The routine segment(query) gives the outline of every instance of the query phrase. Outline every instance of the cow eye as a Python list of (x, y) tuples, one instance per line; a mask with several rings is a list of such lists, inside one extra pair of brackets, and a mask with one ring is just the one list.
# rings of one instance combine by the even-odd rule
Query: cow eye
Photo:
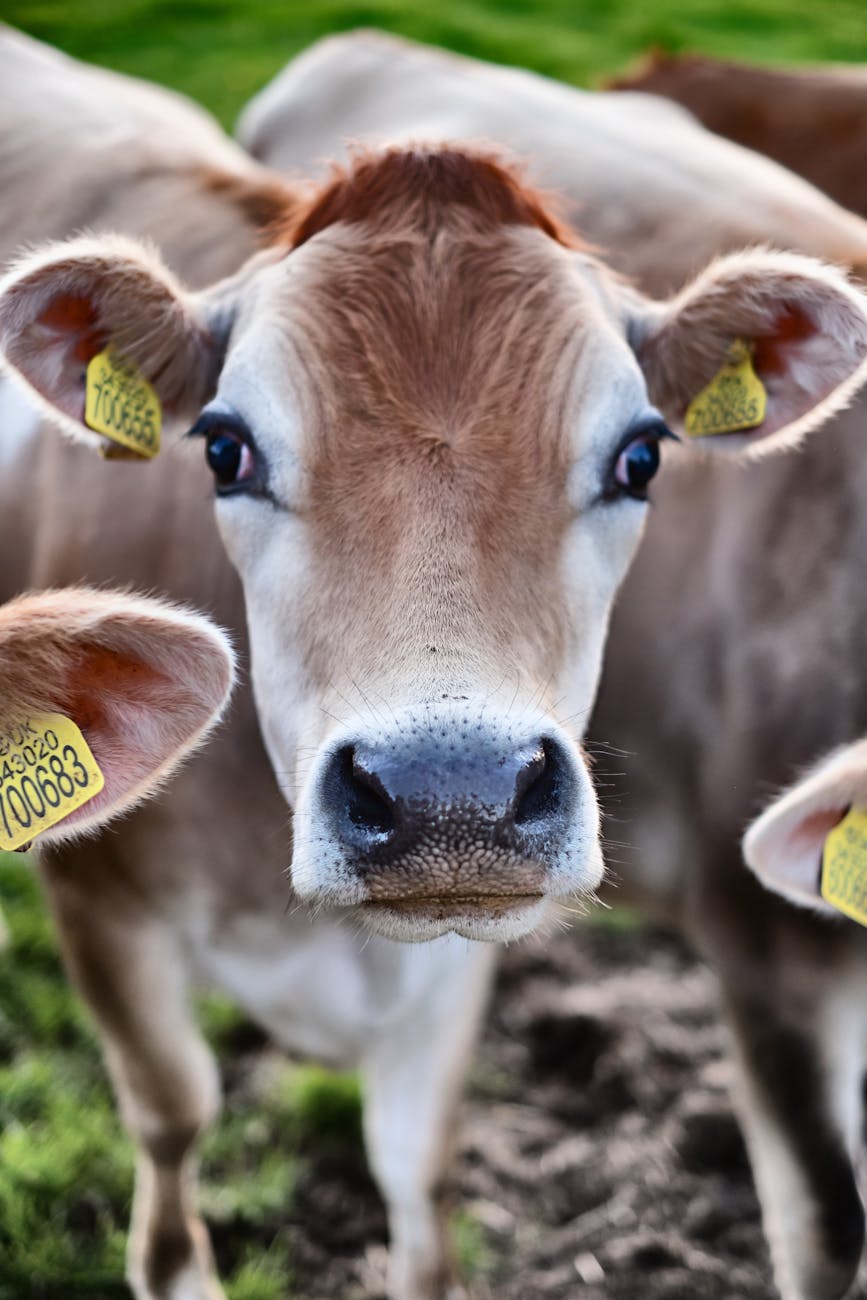
[(226, 488), (252, 480), (255, 473), (255, 460), (253, 451), (249, 444), (240, 434), (229, 428), (217, 426), (210, 429), (206, 436), (206, 462), (214, 475), (218, 487)]
[(618, 453), (613, 472), (614, 490), (619, 495), (626, 495), (639, 500), (645, 500), (648, 486), (658, 471), (660, 464), (660, 443), (663, 438), (674, 437), (660, 420), (635, 430)]

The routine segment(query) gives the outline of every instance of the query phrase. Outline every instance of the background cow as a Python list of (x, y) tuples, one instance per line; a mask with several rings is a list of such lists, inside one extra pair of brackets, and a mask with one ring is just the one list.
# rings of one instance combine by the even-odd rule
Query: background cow
[[(867, 720), (863, 659), (865, 620), (862, 577), (865, 534), (862, 402), (790, 459), (774, 458), (746, 474), (736, 465), (675, 456), (660, 481), (645, 538), (615, 610), (593, 735), (628, 755), (597, 759), (608, 807), (617, 819), (619, 893), (681, 927), (720, 977), (727, 1012), (736, 1037), (737, 1099), (751, 1152), (778, 1285), (787, 1299), (829, 1300), (846, 1292), (861, 1259), (865, 1218), (855, 1181), (862, 1057), (833, 1010), (854, 986), (841, 974), (865, 959), (864, 937), (853, 924), (832, 925), (792, 909), (759, 887), (742, 865), (739, 837), (773, 786), (782, 786), (819, 752), (863, 733)], [(662, 116), (656, 99), (625, 96), (621, 106), (515, 71), (489, 67), (405, 42), (366, 33), (328, 39), (298, 58), (245, 110), (239, 128), (242, 141), (266, 162), (302, 167), (308, 139), (300, 123), (317, 123), (308, 165), (357, 136), (412, 136), (492, 137), (529, 152), (534, 176), (561, 185), (579, 211), (582, 231), (645, 288), (664, 290), (691, 271), (695, 258), (748, 241), (821, 251), (863, 273), (865, 225), (774, 165), (713, 138), (684, 117)]]
[(632, 73), (611, 81), (611, 88), (662, 95), (685, 106), (709, 129), (772, 158), (806, 178), (843, 205), (863, 215), (867, 214), (867, 179), (864, 162), (867, 145), (867, 67), (840, 64), (801, 68), (766, 68), (694, 55), (671, 56), (655, 52)]

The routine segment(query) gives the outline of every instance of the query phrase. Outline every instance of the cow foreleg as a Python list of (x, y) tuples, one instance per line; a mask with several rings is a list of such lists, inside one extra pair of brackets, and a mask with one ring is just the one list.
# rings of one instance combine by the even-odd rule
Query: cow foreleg
[[(415, 994), (374, 1038), (361, 1066), (365, 1094), (364, 1129), (370, 1164), (386, 1204), (391, 1240), (387, 1294), (395, 1300), (437, 1300), (461, 1290), (448, 1290), (453, 1273), (446, 1229), (443, 1184), (451, 1152), (455, 1113), (468, 1058), (475, 1041), (487, 996), (497, 950), (492, 946), (448, 938), (429, 945), (404, 947), (405, 985), (415, 985)], [(424, 967), (423, 989), (418, 986), (418, 966)]]
[(54, 892), (53, 899), (69, 968), (96, 1017), (124, 1122), (138, 1148), (136, 1184), (127, 1260), (128, 1278), (136, 1300), (221, 1300), (223, 1292), (215, 1279), (207, 1230), (194, 1209), (195, 1143), (202, 1130), (215, 1116), (219, 1103), (219, 1085), (215, 1062), (190, 1015), (181, 960), (175, 941), (162, 922), (136, 911), (119, 914), (91, 906), (71, 884)]
[(735, 1036), (737, 1076), (735, 1094), (751, 1158), (777, 1285), (784, 1300), (842, 1300), (856, 1277), (864, 1243), (864, 1209), (856, 1186), (855, 1163), (860, 1140), (862, 1055), (861, 1027), (839, 1014), (844, 991), (816, 1008), (809, 1031), (800, 1017), (797, 1024), (764, 999), (728, 999)]

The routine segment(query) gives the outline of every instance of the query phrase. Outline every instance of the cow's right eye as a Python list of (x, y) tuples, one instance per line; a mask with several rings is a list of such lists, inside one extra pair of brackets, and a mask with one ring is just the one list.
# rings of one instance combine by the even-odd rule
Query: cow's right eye
[(255, 461), (252, 449), (247, 441), (233, 430), (217, 426), (208, 431), (206, 438), (206, 459), (219, 487), (225, 488), (241, 484), (253, 479), (255, 472)]

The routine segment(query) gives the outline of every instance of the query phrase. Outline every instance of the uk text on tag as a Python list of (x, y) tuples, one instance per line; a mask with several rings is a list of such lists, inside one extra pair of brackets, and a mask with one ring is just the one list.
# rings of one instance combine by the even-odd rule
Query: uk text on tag
[(74, 722), (61, 713), (35, 714), (0, 733), (0, 849), (15, 850), (58, 823), (96, 796), (104, 787), (104, 778), (81, 732)]
[(88, 426), (141, 457), (152, 458), (159, 452), (162, 417), (160, 401), (152, 386), (134, 369), (109, 348), (94, 356), (88, 364), (86, 374), (85, 421)]
[(867, 808), (853, 808), (827, 836), (824, 846), (821, 879), (821, 895), (829, 904), (862, 925), (867, 926)]
[(736, 339), (729, 348), (724, 364), (707, 386), (693, 400), (685, 412), (685, 429), (691, 436), (702, 436), (748, 430), (758, 426), (765, 420), (767, 396), (764, 386), (753, 368), (749, 345), (740, 339)]

